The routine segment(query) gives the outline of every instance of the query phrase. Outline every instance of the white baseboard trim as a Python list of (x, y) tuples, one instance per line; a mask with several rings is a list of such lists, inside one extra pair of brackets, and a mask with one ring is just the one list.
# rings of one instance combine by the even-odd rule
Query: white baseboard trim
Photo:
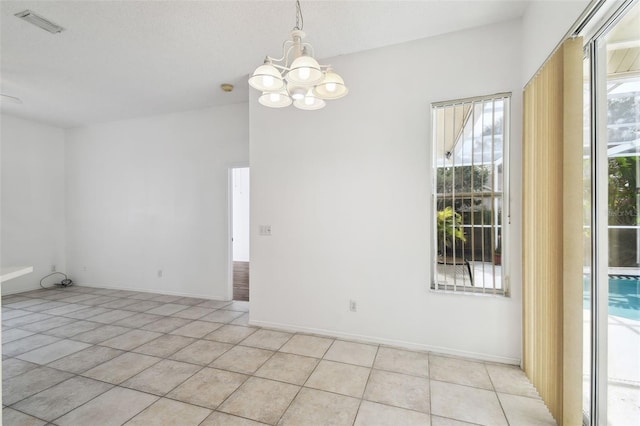
[(494, 355), (460, 350), (398, 340), (340, 332), (336, 331), (306, 327), (270, 322), (250, 320), (249, 325), (278, 330), (292, 332), (299, 332), (354, 341), (365, 343), (378, 344), (412, 350), (429, 352), (481, 361), (485, 361), (520, 366), (522, 360), (515, 358), (503, 357)]
[(41, 289), (41, 288), (38, 283), (34, 285), (28, 285), (23, 288), (19, 288), (7, 290), (3, 288), (1, 294), (1, 296), (8, 296), (21, 293), (28, 292), (36, 290)]
[(199, 294), (177, 292), (155, 289), (150, 289), (138, 288), (126, 286), (111, 286), (102, 284), (78, 283), (74, 282), (74, 286), (80, 287), (99, 288), (113, 290), (118, 290), (133, 291), (145, 293), (156, 293), (162, 295), (167, 295), (198, 298), (210, 300), (223, 301), (230, 301), (220, 296), (215, 296)]

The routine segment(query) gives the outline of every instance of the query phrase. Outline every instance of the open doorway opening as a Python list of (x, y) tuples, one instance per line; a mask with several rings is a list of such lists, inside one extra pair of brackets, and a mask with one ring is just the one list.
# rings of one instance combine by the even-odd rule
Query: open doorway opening
[(249, 235), (250, 229), (249, 221), (250, 215), (250, 171), (249, 167), (239, 167), (231, 169), (232, 204), (231, 202), (232, 218), (232, 266), (233, 300), (242, 301), (249, 301), (250, 267), (250, 239)]

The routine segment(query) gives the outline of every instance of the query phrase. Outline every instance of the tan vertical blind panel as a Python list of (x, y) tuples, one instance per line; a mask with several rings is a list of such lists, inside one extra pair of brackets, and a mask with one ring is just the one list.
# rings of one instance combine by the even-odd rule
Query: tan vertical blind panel
[(582, 187), (582, 39), (567, 40), (548, 61), (526, 88), (524, 94), (523, 151), (523, 367), (559, 425), (581, 425), (582, 369)]
[(563, 412), (564, 425), (582, 425), (583, 379), (582, 375), (583, 357), (583, 295), (584, 235), (583, 225), (584, 170), (583, 145), (583, 89), (584, 85), (583, 68), (583, 39), (579, 38), (570, 42), (565, 48), (564, 57), (564, 95), (570, 102), (565, 102), (564, 111), (563, 206), (563, 343)]

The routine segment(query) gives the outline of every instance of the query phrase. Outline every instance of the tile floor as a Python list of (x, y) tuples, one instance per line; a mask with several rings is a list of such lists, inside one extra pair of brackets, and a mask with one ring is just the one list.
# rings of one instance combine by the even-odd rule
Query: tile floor
[(80, 287), (40, 290), (2, 297), (3, 425), (15, 425), (247, 425), (470, 425), (552, 425), (556, 424), (520, 369), (515, 367), (309, 335), (249, 327), (247, 302), (224, 302), (138, 292)]

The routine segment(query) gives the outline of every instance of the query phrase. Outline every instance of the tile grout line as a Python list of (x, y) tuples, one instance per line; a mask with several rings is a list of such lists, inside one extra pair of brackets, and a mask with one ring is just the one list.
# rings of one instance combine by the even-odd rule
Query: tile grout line
[(482, 363), (484, 369), (491, 384), (492, 389), (498, 401), (501, 410), (507, 425), (508, 426), (510, 425), (510, 422), (504, 409), (502, 402), (499, 397), (498, 393), (491, 377), (485, 363)]
[[(97, 380), (97, 381), (111, 385), (111, 387), (103, 392), (95, 396), (89, 400), (79, 405), (60, 415), (47, 423), (51, 423), (56, 424), (55, 421), (63, 417), (73, 411), (87, 404), (95, 399), (117, 387), (117, 385), (113, 385), (113, 384)], [(78, 374), (77, 374), (72, 377), (69, 380), (73, 378), (78, 377), (87, 378)], [(38, 394), (35, 394), (31, 396), (34, 396)], [(91, 379), (94, 380), (96, 379)]]
[[(44, 422), (45, 424), (46, 425), (52, 422), (48, 421), (47, 421), (39, 417), (32, 415), (20, 410), (10, 406), (6, 406), (6, 408), (8, 408), (17, 411), (30, 417), (32, 417), (39, 420)], [(4, 408), (3, 409), (4, 411)]]
[[(319, 360), (312, 371), (308, 376), (304, 383), (300, 385), (295, 395), (289, 402), (278, 418), (278, 420), (273, 424), (275, 425), (279, 424), (285, 414), (287, 413), (291, 406), (305, 386), (304, 386), (319, 366), (321, 361)], [(293, 337), (299, 333), (295, 333), (288, 341), (290, 341)], [(330, 345), (331, 347), (335, 341)], [(283, 344), (281, 348), (285, 345)]]
[(362, 406), (362, 402), (365, 400), (365, 396), (368, 385), (376, 363), (377, 358), (379, 354), (380, 348), (380, 344), (376, 349), (376, 353), (373, 360), (371, 368), (370, 367), (369, 372), (359, 403), (352, 424), (352, 426), (354, 426), (360, 412), (361, 406)]

